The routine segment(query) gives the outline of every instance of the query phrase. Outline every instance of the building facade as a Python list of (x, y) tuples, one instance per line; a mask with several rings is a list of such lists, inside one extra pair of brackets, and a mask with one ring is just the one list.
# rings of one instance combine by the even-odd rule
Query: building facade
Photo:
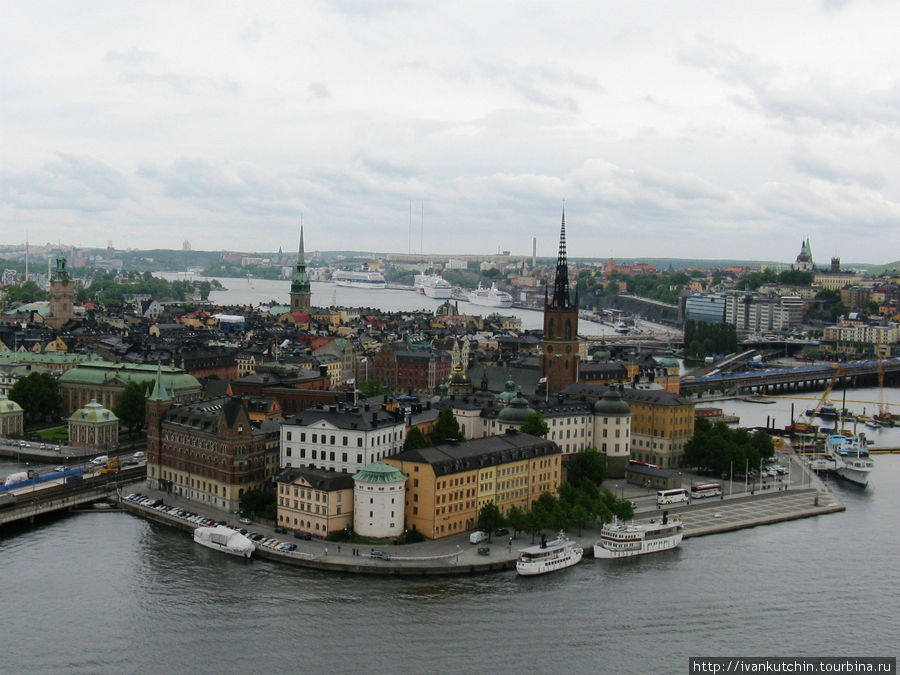
[(386, 459), (385, 463), (397, 468), (409, 477), (406, 483), (406, 527), (430, 538), (440, 538), (473, 529), (477, 521), (479, 508), (492, 501), (505, 515), (513, 505), (525, 511), (544, 492), (555, 492), (561, 483), (561, 454), (555, 443), (538, 437), (513, 432), (501, 435), (406, 451)]
[(353, 478), (349, 474), (302, 467), (289, 467), (282, 470), (277, 477), (277, 521), (282, 527), (324, 538), (331, 533), (347, 529), (353, 523)]
[(91, 400), (88, 404), (73, 413), (68, 422), (68, 439), (70, 445), (108, 449), (118, 447), (119, 420), (112, 412), (99, 404), (95, 400)]
[(290, 305), (292, 311), (306, 311), (310, 309), (311, 297), (311, 289), (309, 277), (306, 268), (304, 253), (304, 247), (303, 228), (301, 224), (298, 256), (294, 274), (292, 278), (290, 293)]
[(308, 467), (353, 474), (401, 450), (406, 436), (406, 425), (402, 415), (394, 411), (388, 411), (365, 404), (357, 406), (341, 403), (322, 405), (307, 409), (285, 419), (281, 426), (280, 463), (282, 467)]
[(353, 476), (354, 486), (354, 511), (353, 516), (354, 530), (358, 535), (375, 538), (399, 537), (404, 531), (406, 475), (395, 467), (381, 462), (362, 468)]

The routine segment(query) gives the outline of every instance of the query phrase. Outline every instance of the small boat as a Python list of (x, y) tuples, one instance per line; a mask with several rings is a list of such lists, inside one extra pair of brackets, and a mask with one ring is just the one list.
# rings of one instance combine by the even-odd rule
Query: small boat
[(583, 556), (583, 547), (578, 543), (566, 537), (561, 531), (555, 540), (547, 542), (543, 534), (541, 544), (519, 550), (520, 555), (516, 564), (516, 568), (519, 575), (528, 576), (543, 574), (570, 567), (580, 562)]
[(866, 487), (868, 483), (870, 474), (874, 468), (874, 463), (869, 457), (868, 442), (864, 434), (849, 438), (840, 434), (834, 434), (827, 437), (825, 445), (826, 454), (835, 464), (834, 471), (843, 478), (861, 487)]
[(227, 554), (249, 559), (255, 549), (254, 543), (239, 532), (222, 525), (211, 527), (199, 527), (194, 530), (194, 542), (212, 549), (221, 551)]
[(870, 428), (874, 429), (878, 429), (882, 427), (881, 426), (878, 421), (877, 421), (873, 419), (870, 419), (865, 421), (865, 425)]
[(638, 556), (673, 549), (679, 545), (683, 537), (683, 525), (679, 517), (669, 520), (667, 511), (664, 511), (660, 523), (652, 520), (648, 523), (620, 523), (617, 519), (601, 527), (601, 537), (593, 546), (594, 557), (607, 559)]

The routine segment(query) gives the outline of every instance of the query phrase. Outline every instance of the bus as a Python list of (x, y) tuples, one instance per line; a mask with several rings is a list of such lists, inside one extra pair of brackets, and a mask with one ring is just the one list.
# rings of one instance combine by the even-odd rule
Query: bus
[(722, 486), (718, 483), (704, 483), (702, 484), (695, 484), (691, 486), (690, 496), (692, 500), (695, 499), (710, 497), (717, 497), (722, 495)]
[(689, 495), (687, 490), (683, 489), (671, 489), (667, 490), (659, 490), (657, 493), (657, 505), (659, 506), (681, 502), (689, 502)]

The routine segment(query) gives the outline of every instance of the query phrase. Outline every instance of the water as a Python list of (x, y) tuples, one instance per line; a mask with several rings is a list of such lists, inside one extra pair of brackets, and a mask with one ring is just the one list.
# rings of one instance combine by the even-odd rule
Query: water
[(843, 513), (689, 540), (678, 550), (631, 561), (586, 561), (572, 569), (544, 577), (520, 579), (512, 571), (467, 578), (403, 579), (324, 574), (258, 561), (247, 564), (194, 545), (187, 535), (124, 513), (78, 513), (32, 529), (3, 530), (0, 541), (5, 591), (0, 626), (4, 641), (3, 672), (244, 672), (249, 669), (348, 672), (684, 672), (690, 655), (896, 655), (900, 626), (896, 620), (897, 516), (900, 503), (900, 456), (878, 457), (878, 484), (864, 491), (833, 485), (848, 509)]
[[(346, 307), (367, 307), (389, 312), (425, 310), (432, 313), (445, 301), (431, 298), (411, 291), (387, 289), (362, 289), (340, 286), (324, 282), (311, 282), (311, 304), (315, 307), (341, 306)], [(290, 281), (280, 280), (217, 278), (227, 290), (210, 292), (209, 300), (214, 304), (225, 306), (243, 305), (254, 306), (274, 300), (282, 304), (289, 304)], [(476, 306), (460, 301), (459, 306), (460, 312), (483, 316), (496, 312), (507, 316), (513, 315), (521, 319), (523, 329), (539, 329), (543, 327), (543, 314), (539, 311), (515, 308), (499, 309)], [(614, 328), (602, 324), (580, 320), (578, 329), (579, 335), (615, 335)], [(169, 279), (184, 278), (176, 273), (156, 273), (161, 277)], [(191, 277), (195, 280), (211, 280), (205, 277)]]

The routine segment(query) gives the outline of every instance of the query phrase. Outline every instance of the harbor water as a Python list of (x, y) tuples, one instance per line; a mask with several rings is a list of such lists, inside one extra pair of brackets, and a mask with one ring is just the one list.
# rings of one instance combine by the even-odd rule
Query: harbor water
[(5, 591), (0, 626), (4, 641), (3, 671), (13, 673), (245, 672), (250, 669), (346, 672), (685, 672), (689, 655), (895, 655), (900, 641), (895, 580), (900, 574), (896, 548), (900, 502), (900, 455), (879, 456), (873, 483), (864, 491), (838, 482), (830, 484), (847, 506), (846, 512), (687, 540), (679, 549), (638, 559), (613, 561), (585, 560), (574, 568), (543, 577), (519, 578), (512, 571), (464, 578), (386, 578), (323, 573), (258, 561), (247, 563), (198, 546), (185, 534), (126, 513), (87, 512), (1, 532), (0, 547)]

